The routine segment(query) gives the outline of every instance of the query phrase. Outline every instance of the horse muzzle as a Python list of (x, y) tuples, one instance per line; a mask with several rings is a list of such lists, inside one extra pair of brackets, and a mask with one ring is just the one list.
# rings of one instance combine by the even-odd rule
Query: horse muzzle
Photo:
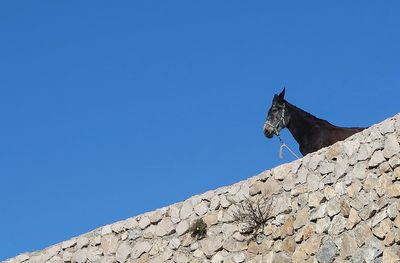
[(263, 128), (264, 135), (268, 138), (272, 138), (274, 136), (275, 132), (270, 125), (264, 124), (264, 130)]

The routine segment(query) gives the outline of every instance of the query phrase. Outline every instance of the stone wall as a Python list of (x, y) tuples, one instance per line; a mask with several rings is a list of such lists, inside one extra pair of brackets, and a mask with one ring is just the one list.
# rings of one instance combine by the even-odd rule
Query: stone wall
[[(174, 262), (178, 263), (193, 262), (383, 262), (400, 262), (400, 114), (387, 120), (330, 147), (308, 155), (302, 159), (280, 166), (238, 183), (194, 196), (182, 202), (103, 227), (37, 252), (22, 254), (5, 262), (11, 263), (30, 262)], [(248, 223), (239, 221), (234, 216), (241, 204), (254, 202), (261, 200), (271, 204), (266, 221), (257, 234), (253, 233), (249, 234)], [(207, 225), (207, 234), (204, 238), (193, 237), (191, 226), (200, 217)]]

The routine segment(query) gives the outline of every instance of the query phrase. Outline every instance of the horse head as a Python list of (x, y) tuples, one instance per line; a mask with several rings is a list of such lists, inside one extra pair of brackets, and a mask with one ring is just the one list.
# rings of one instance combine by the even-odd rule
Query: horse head
[(282, 129), (286, 127), (289, 121), (289, 117), (284, 98), (285, 94), (285, 88), (279, 95), (275, 94), (272, 101), (272, 104), (268, 112), (266, 120), (264, 124), (264, 133), (267, 138), (271, 138), (275, 135), (279, 135), (279, 133)]

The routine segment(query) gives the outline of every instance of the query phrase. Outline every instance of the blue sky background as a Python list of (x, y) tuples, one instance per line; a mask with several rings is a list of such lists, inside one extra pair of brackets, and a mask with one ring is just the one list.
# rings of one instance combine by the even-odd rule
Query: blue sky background
[[(287, 100), (317, 116), (341, 126), (367, 126), (381, 121), (399, 112), (400, 78), (400, 1), (91, 1), (1, 1), (0, 6), (0, 212), (0, 261), (26, 251), (38, 250), (113, 222), (180, 201), (197, 194), (242, 180), (293, 159), (287, 152), (283, 161), (278, 158), (278, 139), (267, 140), (262, 133), (262, 126), (273, 95), (285, 85)], [(293, 149), (298, 147), (287, 131), (282, 136)]]

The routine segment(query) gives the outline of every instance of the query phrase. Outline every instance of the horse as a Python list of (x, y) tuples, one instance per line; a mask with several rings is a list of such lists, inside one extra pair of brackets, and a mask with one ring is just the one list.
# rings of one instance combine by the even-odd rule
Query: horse
[(285, 87), (279, 95), (275, 94), (263, 128), (264, 134), (267, 138), (271, 138), (275, 135), (279, 137), (279, 134), (282, 129), (287, 128), (295, 139), (299, 145), (299, 150), (303, 156), (316, 151), (320, 149), (331, 145), (365, 129), (362, 127), (353, 127), (349, 128), (345, 127), (339, 127), (332, 124), (325, 120), (316, 117), (290, 103), (284, 99), (285, 93)]

